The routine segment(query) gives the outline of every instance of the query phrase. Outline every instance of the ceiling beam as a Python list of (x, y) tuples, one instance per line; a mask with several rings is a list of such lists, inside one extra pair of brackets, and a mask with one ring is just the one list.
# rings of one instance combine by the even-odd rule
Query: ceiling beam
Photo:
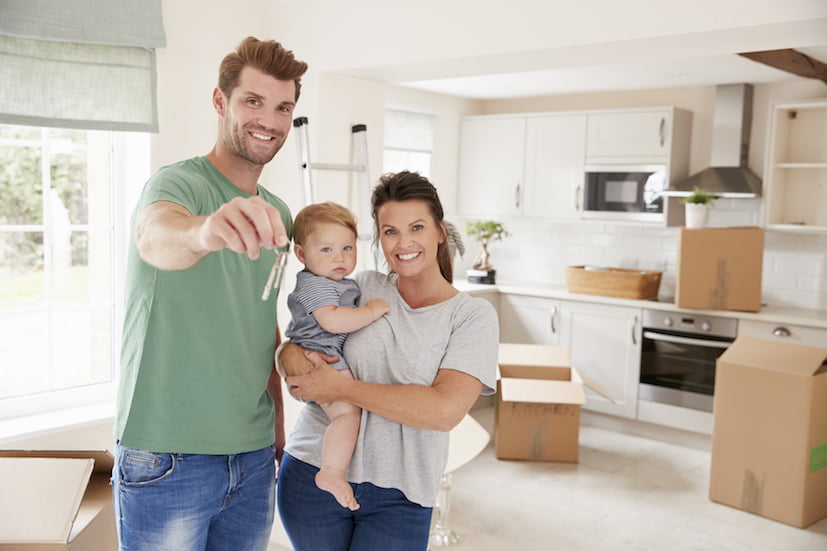
[(827, 64), (824, 63), (794, 49), (781, 49), (777, 50), (771, 50), (740, 53), (738, 55), (796, 75), (807, 78), (812, 78), (820, 80), (827, 84)]

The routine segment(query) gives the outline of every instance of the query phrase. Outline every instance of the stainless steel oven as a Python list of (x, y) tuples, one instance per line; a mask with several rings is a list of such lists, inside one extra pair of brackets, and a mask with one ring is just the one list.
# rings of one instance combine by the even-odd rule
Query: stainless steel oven
[(642, 348), (640, 372), (639, 400), (653, 402), (708, 412), (712, 413), (716, 360), (737, 337), (737, 319), (655, 310), (644, 310), (642, 325)]

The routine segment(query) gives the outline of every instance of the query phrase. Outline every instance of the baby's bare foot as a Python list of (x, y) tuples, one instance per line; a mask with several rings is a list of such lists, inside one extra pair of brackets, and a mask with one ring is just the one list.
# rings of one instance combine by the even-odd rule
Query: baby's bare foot
[(354, 511), (360, 507), (354, 496), (352, 488), (345, 477), (344, 472), (323, 467), (317, 474), (315, 478), (317, 486), (321, 489), (331, 493), (336, 499), (340, 505)]

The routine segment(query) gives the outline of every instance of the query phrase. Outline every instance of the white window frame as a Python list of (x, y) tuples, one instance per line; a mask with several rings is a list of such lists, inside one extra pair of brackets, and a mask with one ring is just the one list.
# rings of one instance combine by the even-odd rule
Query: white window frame
[[(395, 119), (394, 114), (399, 114), (417, 119), (424, 123), (426, 118), (430, 127), (429, 134), (422, 139), (414, 139), (406, 140), (406, 143), (394, 143), (393, 138), (388, 136), (385, 132), (383, 148), (383, 172), (387, 172), (391, 170), (397, 170), (393, 167), (388, 167), (384, 162), (384, 152), (389, 151), (405, 153), (423, 154), (428, 156), (428, 169), (419, 171), (424, 177), (430, 177), (432, 168), (433, 158), (433, 149), (435, 130), (435, 115), (410, 109), (391, 107), (386, 107), (385, 112), (386, 125)], [(406, 169), (416, 170), (417, 167), (399, 167)]]
[[(123, 300), (127, 252), (131, 229), (131, 213), (140, 191), (150, 172), (150, 134), (131, 132), (113, 132), (111, 150), (111, 218), (112, 222), (111, 267), (112, 340), (111, 345), (112, 379), (106, 382), (80, 387), (0, 399), (0, 422), (19, 420), (23, 417), (36, 416), (61, 410), (80, 409), (103, 405), (105, 411), (113, 411), (116, 394), (116, 386), (120, 371), (119, 361), (122, 336)], [(69, 422), (69, 419), (63, 418), (59, 422)]]

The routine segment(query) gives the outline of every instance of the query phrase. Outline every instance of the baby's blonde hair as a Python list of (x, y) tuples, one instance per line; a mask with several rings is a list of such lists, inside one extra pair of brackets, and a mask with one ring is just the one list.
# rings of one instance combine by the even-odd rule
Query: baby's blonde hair
[(293, 227), (293, 239), (295, 244), (302, 245), (307, 238), (320, 224), (329, 223), (340, 225), (352, 231), (356, 237), (358, 235), (357, 224), (356, 220), (350, 210), (336, 203), (327, 201), (322, 203), (312, 204), (305, 207), (295, 216)]

